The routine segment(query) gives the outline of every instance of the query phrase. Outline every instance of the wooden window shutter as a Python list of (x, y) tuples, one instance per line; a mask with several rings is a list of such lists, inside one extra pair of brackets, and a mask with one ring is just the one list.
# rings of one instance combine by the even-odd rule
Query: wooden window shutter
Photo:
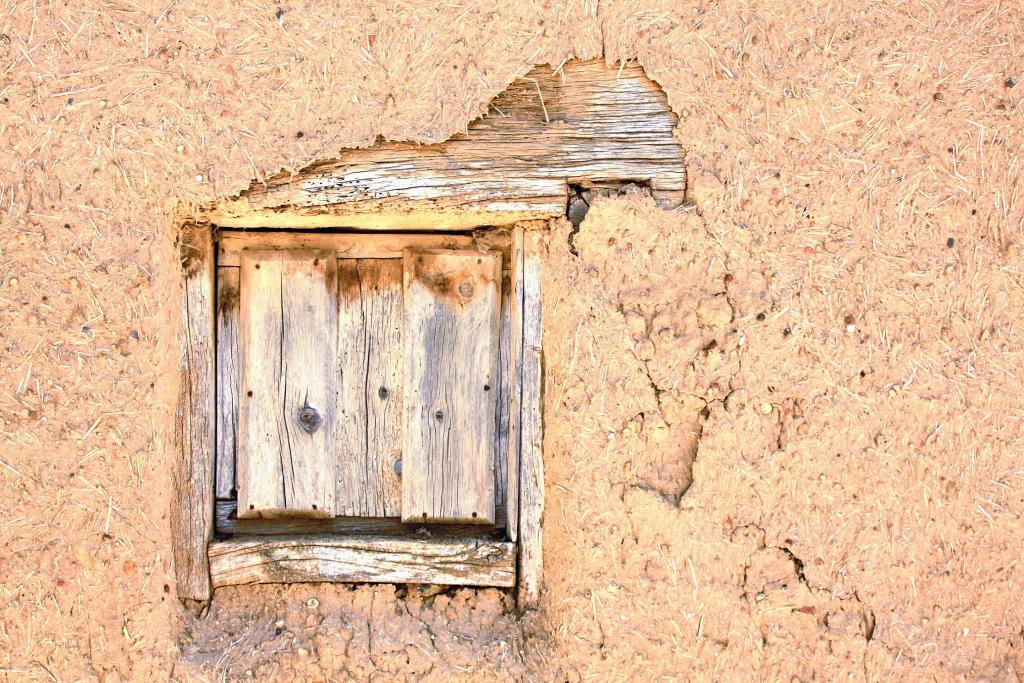
[(237, 455), (238, 517), (301, 515), (332, 516), (335, 511), (335, 455), (333, 449), (337, 370), (337, 260), (333, 251), (305, 250), (243, 250), (240, 259), (240, 381)]
[(464, 250), (406, 250), (403, 254), (404, 334), (405, 341), (403, 410), (402, 489), (402, 521), (409, 522), (493, 524), (495, 519), (494, 470), (494, 445), (502, 265), (500, 252)]

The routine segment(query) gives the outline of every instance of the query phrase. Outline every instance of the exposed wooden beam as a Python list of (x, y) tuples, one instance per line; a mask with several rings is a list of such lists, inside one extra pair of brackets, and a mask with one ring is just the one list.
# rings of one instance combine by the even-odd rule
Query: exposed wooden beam
[(236, 198), (203, 207), (196, 218), (223, 227), (275, 227), (295, 229), (333, 227), (391, 230), (421, 229), (452, 230), (552, 217), (565, 213), (569, 185), (629, 181), (648, 184), (658, 204), (670, 209), (682, 203), (686, 184), (683, 148), (673, 135), (677, 120), (662, 90), (635, 64), (620, 68), (598, 61), (568, 62), (555, 74), (549, 66), (537, 67), (494, 99), (486, 115), (470, 124), (466, 133), (432, 145), (390, 142), (344, 152), (338, 159), (319, 162), (293, 175), (283, 173), (256, 184)]
[(325, 536), (299, 536), (239, 538), (211, 543), (209, 547), (210, 571), (214, 587), (267, 583), (330, 582), (430, 583), (436, 584), (510, 587), (515, 584), (515, 553), (513, 543), (460, 537), (442, 538), (422, 538), (413, 536), (407, 538), (364, 536), (347, 537)]

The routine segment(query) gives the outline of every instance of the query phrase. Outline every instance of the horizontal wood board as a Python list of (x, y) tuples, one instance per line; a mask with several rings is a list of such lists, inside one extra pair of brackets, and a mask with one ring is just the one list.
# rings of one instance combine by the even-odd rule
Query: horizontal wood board
[(381, 518), (341, 516), (326, 518), (293, 517), (266, 519), (241, 519), (237, 517), (236, 500), (223, 500), (216, 503), (216, 533), (223, 535), (261, 535), (328, 534), (350, 535), (355, 534), (406, 535), (415, 533), (420, 536), (429, 536), (433, 534), (471, 535), (475, 537), (496, 539), (504, 537), (503, 527), (505, 522), (503, 515), (497, 520), (495, 526), (469, 525), (440, 525), (404, 524), (397, 517)]
[(513, 543), (469, 538), (375, 537), (292, 536), (251, 538), (241, 537), (211, 543), (209, 548), (210, 576), (214, 587), (268, 583), (330, 582), (432, 583), (436, 584), (510, 587), (515, 585), (515, 551)]
[(274, 231), (221, 230), (217, 232), (217, 266), (239, 266), (241, 249), (303, 249), (334, 250), (338, 259), (400, 259), (404, 250), (409, 248), (428, 249), (465, 249), (498, 250), (502, 252), (507, 266), (511, 238), (508, 231), (483, 230), (476, 234), (412, 233), (333, 233)]

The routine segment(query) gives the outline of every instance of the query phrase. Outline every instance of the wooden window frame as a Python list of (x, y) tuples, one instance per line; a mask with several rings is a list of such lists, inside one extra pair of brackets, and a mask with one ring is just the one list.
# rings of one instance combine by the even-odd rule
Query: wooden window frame
[[(215, 231), (206, 226), (184, 226), (179, 247), (185, 282), (182, 291), (182, 382), (176, 419), (177, 462), (175, 467), (174, 554), (179, 598), (203, 606), (217, 587), (261, 583), (328, 582), (424, 583), (515, 588), (518, 602), (525, 607), (539, 598), (543, 465), (541, 449), (541, 370), (540, 251), (544, 222), (534, 222), (503, 230), (478, 231), (473, 234), (277, 232)], [(499, 249), (507, 263), (511, 285), (510, 394), (505, 505), (501, 527), (475, 527), (471, 525), (403, 524), (400, 519), (366, 517), (239, 519), (235, 513), (237, 501), (218, 499), (218, 424), (227, 396), (217, 379), (217, 274), (220, 267), (236, 265), (242, 248), (263, 250), (293, 248), (332, 249), (341, 258), (400, 258), (404, 249)]]
[[(538, 606), (542, 581), (541, 528), (544, 506), (542, 441), (543, 368), (541, 296), (541, 255), (549, 220), (564, 221), (573, 189), (613, 187), (624, 183), (645, 186), (658, 206), (671, 210), (684, 204), (687, 189), (683, 149), (674, 132), (678, 121), (662, 91), (636, 63), (611, 66), (595, 60), (534, 69), (494, 99), (486, 115), (470, 124), (466, 132), (431, 146), (389, 141), (345, 152), (336, 159), (319, 162), (295, 174), (281, 173), (255, 184), (238, 196), (181, 211), (176, 219), (182, 272), (180, 369), (181, 377), (172, 442), (172, 553), (178, 598), (195, 611), (205, 608), (215, 586), (273, 580), (435, 581), (440, 583), (514, 586), (520, 609)], [(420, 574), (424, 564), (410, 555), (410, 540), (381, 527), (377, 520), (347, 521), (343, 536), (305, 536), (304, 556), (290, 551), (284, 537), (250, 534), (244, 539), (215, 539), (215, 519), (224, 517), (215, 500), (216, 400), (215, 270), (219, 247), (229, 238), (216, 228), (313, 230), (325, 228), (370, 232), (432, 231), (456, 243), (480, 226), (513, 226), (511, 250), (516, 302), (523, 314), (512, 327), (522, 332), (513, 342), (518, 393), (514, 390), (510, 434), (509, 465), (508, 497), (516, 496), (517, 514), (508, 516), (506, 539), (459, 540), (455, 530), (437, 529), (429, 539), (414, 539), (449, 564), (449, 573)], [(350, 258), (367, 242), (352, 234)], [(246, 562), (268, 568), (258, 578)], [(304, 233), (296, 239), (316, 242), (316, 233)], [(394, 248), (385, 240), (373, 243), (380, 249)]]

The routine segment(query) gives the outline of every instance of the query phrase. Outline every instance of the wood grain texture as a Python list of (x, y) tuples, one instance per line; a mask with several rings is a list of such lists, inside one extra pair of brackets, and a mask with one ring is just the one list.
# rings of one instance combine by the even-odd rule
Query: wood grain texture
[(511, 248), (511, 286), (512, 290), (510, 311), (511, 321), (509, 351), (512, 379), (511, 383), (508, 462), (509, 478), (506, 504), (508, 521), (507, 525), (509, 541), (518, 541), (519, 503), (519, 476), (522, 391), (523, 319), (524, 293), (523, 273), (524, 241), (524, 226), (518, 225), (513, 228)]
[(668, 209), (682, 203), (686, 180), (683, 149), (672, 133), (677, 122), (661, 89), (634, 63), (621, 68), (596, 61), (565, 63), (557, 74), (545, 65), (514, 82), (491, 103), (486, 116), (470, 124), (467, 131), (439, 144), (386, 143), (347, 152), (339, 159), (315, 164), (294, 175), (283, 173), (254, 185), (236, 199), (203, 208), (197, 218), (223, 227), (275, 227), (292, 228), (345, 227), (392, 230), (416, 229), (445, 230), (547, 218), (565, 214), (568, 184), (624, 180), (648, 183), (657, 202)]
[[(503, 262), (509, 263), (512, 238), (509, 231), (488, 230), (471, 236), (457, 235), (404, 233), (395, 235), (375, 233), (351, 234), (279, 232), (220, 231), (217, 276), (221, 295), (218, 304), (218, 406), (217, 498), (234, 502), (237, 494), (232, 491), (235, 465), (233, 435), (238, 421), (237, 404), (231, 402), (238, 392), (237, 350), (233, 359), (230, 350), (238, 347), (237, 321), (238, 313), (238, 286), (240, 254), (243, 249), (278, 249), (307, 248), (331, 250), (342, 255), (358, 254), (370, 256), (358, 259), (364, 270), (376, 261), (401, 271), (401, 254), (404, 247), (462, 246), (472, 249), (497, 249), (502, 251)], [(518, 481), (518, 465), (509, 462), (508, 432), (511, 414), (512, 373), (509, 367), (511, 360), (511, 288), (503, 276), (494, 469), (495, 482), (496, 526), (504, 526), (508, 517), (506, 488)], [(357, 434), (367, 434), (370, 425), (346, 425), (349, 406), (360, 407), (360, 400), (345, 397), (358, 384), (345, 379), (364, 374), (367, 362), (361, 328), (362, 306), (356, 307), (350, 298), (349, 303), (355, 313), (350, 317), (342, 311), (346, 306), (344, 298), (339, 296), (339, 405), (339, 430), (350, 429)], [(372, 484), (365, 491), (365, 500), (382, 501), (386, 516), (400, 516), (401, 497), (398, 480), (390, 481), (386, 467), (380, 486)], [(373, 514), (371, 506), (348, 510), (343, 502), (347, 494), (342, 491), (342, 475), (339, 470), (336, 499), (338, 515)], [(356, 263), (357, 259), (339, 258), (339, 295), (345, 290), (347, 264)], [(400, 405), (401, 384), (398, 380), (396, 390), (387, 392), (393, 405)], [(371, 406), (381, 402), (378, 386), (365, 396)], [(305, 524), (302, 520), (280, 524), (285, 530), (291, 524)], [(402, 347), (400, 342), (397, 350), (400, 375)], [(224, 530), (218, 526), (219, 533), (256, 533)], [(399, 310), (398, 333), (400, 338), (401, 314)], [(236, 296), (230, 296), (232, 282)], [(377, 349), (376, 356), (388, 355)]]
[(214, 587), (263, 583), (336, 582), (426, 583), (508, 587), (515, 585), (515, 546), (507, 542), (459, 538), (380, 537), (286, 536), (276, 537), (239, 538), (211, 543), (209, 551), (211, 576)]
[(434, 534), (465, 535), (496, 540), (504, 540), (503, 517), (496, 522), (495, 526), (475, 525), (439, 525), (405, 524), (397, 518), (339, 516), (330, 518), (295, 517), (238, 519), (235, 501), (217, 501), (215, 527), (217, 533), (223, 535), (359, 534), (400, 535), (414, 534), (428, 537)]
[(232, 499), (236, 497), (235, 467), (237, 446), (238, 412), (239, 352), (238, 308), (239, 300), (239, 268), (217, 268), (216, 350), (217, 358), (217, 403), (216, 416), (217, 420), (215, 493), (218, 499)]
[(511, 349), (512, 337), (511, 305), (512, 301), (510, 279), (507, 274), (502, 274), (501, 301), (496, 388), (494, 452), (495, 504), (496, 520), (509, 518), (505, 515), (511, 478), (517, 478), (517, 473), (509, 469), (511, 401), (512, 387)]
[(404, 256), (404, 389), (402, 515), (404, 521), (492, 524), (495, 518), (494, 489), (494, 438), (500, 301), (501, 261), (499, 252), (432, 250), (408, 250)]
[(522, 236), (523, 249), (521, 281), (523, 290), (522, 317), (523, 338), (520, 376), (521, 388), (519, 412), (519, 437), (520, 453), (518, 542), (519, 546), (519, 580), (517, 588), (517, 601), (521, 609), (535, 608), (539, 603), (543, 570), (542, 539), (542, 527), (544, 512), (543, 413), (543, 321), (541, 292), (542, 234), (536, 231), (525, 231)]
[(337, 317), (337, 260), (332, 251), (300, 250), (244, 250), (241, 257), (239, 322), (241, 333), (241, 370), (237, 473), (239, 507), (242, 516), (267, 516), (295, 515), (333, 516), (335, 509), (335, 476), (333, 444), (335, 430)]
[(401, 512), (401, 482), (395, 466), (402, 452), (402, 358), (403, 280), (401, 259), (343, 259), (338, 261), (338, 346), (339, 362), (338, 427), (334, 451), (337, 470), (336, 504), (338, 515), (374, 517), (398, 517)]
[(211, 233), (205, 229), (185, 227), (179, 236), (178, 249), (183, 275), (181, 310), (180, 381), (172, 440), (172, 490), (170, 516), (172, 553), (177, 594), (179, 600), (205, 602), (210, 598), (210, 582), (207, 558), (207, 545), (213, 534), (215, 407), (214, 273), (214, 254)]
[(498, 249), (507, 255), (511, 238), (507, 231), (480, 231), (473, 235), (451, 234), (395, 233), (322, 233), (312, 232), (221, 230), (218, 234), (218, 266), (239, 266), (241, 249), (301, 249), (334, 250), (338, 259), (401, 259), (403, 250), (412, 248), (425, 249)]

